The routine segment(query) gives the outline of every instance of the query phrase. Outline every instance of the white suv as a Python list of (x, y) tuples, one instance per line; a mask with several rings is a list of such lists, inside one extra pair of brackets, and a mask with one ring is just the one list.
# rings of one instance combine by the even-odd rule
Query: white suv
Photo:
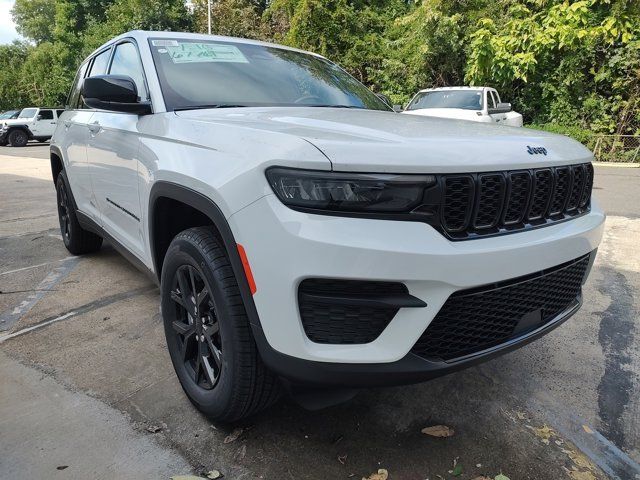
[(577, 311), (581, 303), (581, 290), (602, 235), (604, 214), (591, 199), (593, 155), (582, 145), (565, 137), (541, 132), (395, 114), (383, 101), (339, 67), (319, 55), (256, 41), (202, 35), (139, 31), (123, 34), (101, 47), (81, 64), (64, 114), (51, 143), (51, 167), (58, 194), (59, 216), (65, 246), (75, 254), (97, 250), (104, 237), (159, 283), (167, 343), (177, 375), (190, 401), (212, 418), (229, 422), (250, 415), (276, 401), (283, 387), (298, 398), (321, 403), (348, 397), (358, 388), (423, 381), (501, 354), (547, 333)]
[(30, 107), (21, 110), (17, 117), (14, 119), (3, 120), (0, 126), (0, 145), (10, 145), (16, 147), (22, 147), (26, 145), (29, 140), (35, 140), (40, 142), (44, 142), (50, 139), (56, 129), (57, 121), (63, 110), (46, 108)]

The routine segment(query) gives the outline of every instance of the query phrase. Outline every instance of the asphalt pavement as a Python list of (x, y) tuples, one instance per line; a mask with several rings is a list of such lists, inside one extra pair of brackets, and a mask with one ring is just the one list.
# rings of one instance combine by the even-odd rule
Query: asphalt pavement
[[(564, 325), (535, 343), (484, 364), (421, 385), (364, 391), (348, 403), (317, 412), (306, 411), (286, 398), (269, 410), (242, 424), (231, 426), (213, 424), (197, 412), (182, 393), (167, 354), (159, 310), (159, 292), (151, 282), (106, 244), (97, 254), (73, 258), (63, 247), (57, 224), (55, 197), (45, 146), (31, 146), (22, 150), (0, 147), (0, 479), (55, 478), (162, 478), (189, 473), (203, 476), (214, 468), (230, 479), (312, 479), (365, 478), (379, 469), (387, 469), (390, 479), (473, 479), (482, 475), (492, 478), (501, 473), (511, 479), (640, 479), (640, 249), (640, 168), (596, 167), (595, 197), (609, 214), (604, 240), (584, 291), (585, 307)], [(445, 424), (456, 432), (449, 438), (434, 438), (421, 433), (422, 427)]]

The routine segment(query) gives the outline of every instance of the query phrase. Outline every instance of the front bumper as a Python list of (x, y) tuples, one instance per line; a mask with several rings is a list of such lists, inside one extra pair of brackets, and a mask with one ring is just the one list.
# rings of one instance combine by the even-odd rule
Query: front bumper
[[(540, 336), (559, 324), (576, 310), (566, 312), (542, 329), (463, 361), (440, 365), (409, 353), (412, 348), (451, 294), (457, 291), (520, 277), (564, 263), (594, 251), (601, 240), (605, 216), (594, 201), (590, 212), (573, 220), (539, 229), (490, 238), (452, 242), (424, 223), (322, 216), (297, 212), (285, 207), (274, 195), (268, 195), (231, 216), (229, 222), (237, 242), (244, 246), (257, 287), (253, 298), (260, 322), (256, 337), (264, 336), (261, 354), (266, 347), (273, 358), (267, 364), (288, 364), (284, 376), (310, 378), (309, 370), (319, 372), (320, 384), (353, 371), (349, 384), (361, 378), (363, 383), (370, 386), (379, 372), (395, 372), (394, 383), (408, 383), (407, 374), (416, 381), (449, 371), (509, 350)], [(407, 286), (410, 294), (427, 303), (425, 308), (401, 308), (378, 338), (367, 344), (337, 345), (314, 343), (308, 339), (302, 325), (298, 308), (298, 286), (302, 280), (311, 277), (402, 282)], [(304, 364), (295, 369), (292, 364)]]

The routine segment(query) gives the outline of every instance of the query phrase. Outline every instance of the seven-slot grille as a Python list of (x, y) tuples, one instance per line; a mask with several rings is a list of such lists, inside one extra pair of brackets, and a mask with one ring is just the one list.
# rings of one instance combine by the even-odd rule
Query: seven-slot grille
[(448, 361), (479, 352), (522, 336), (535, 329), (549, 323), (578, 303), (582, 283), (590, 262), (590, 254), (567, 263), (526, 277), (468, 290), (459, 291), (450, 296), (413, 348), (412, 352), (426, 359)]
[(441, 222), (443, 231), (454, 239), (462, 239), (482, 235), (501, 233), (543, 225), (577, 216), (589, 210), (593, 178), (593, 167), (590, 163), (567, 166), (488, 173), (444, 175), (441, 183), (443, 191), (442, 197)]

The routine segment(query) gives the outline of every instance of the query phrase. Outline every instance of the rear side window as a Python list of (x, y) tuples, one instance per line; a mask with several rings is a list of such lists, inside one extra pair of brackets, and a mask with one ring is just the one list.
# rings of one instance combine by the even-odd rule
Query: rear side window
[(85, 62), (79, 69), (74, 80), (74, 82), (67, 101), (67, 108), (75, 109), (79, 108), (80, 93), (83, 79), (87, 70), (88, 62)]
[(53, 120), (54, 116), (53, 115), (53, 111), (51, 110), (40, 110), (39, 115), (41, 120)]
[(110, 48), (95, 56), (89, 74), (86, 76), (90, 77), (98, 75), (104, 75), (107, 71), (108, 63), (111, 50)]

